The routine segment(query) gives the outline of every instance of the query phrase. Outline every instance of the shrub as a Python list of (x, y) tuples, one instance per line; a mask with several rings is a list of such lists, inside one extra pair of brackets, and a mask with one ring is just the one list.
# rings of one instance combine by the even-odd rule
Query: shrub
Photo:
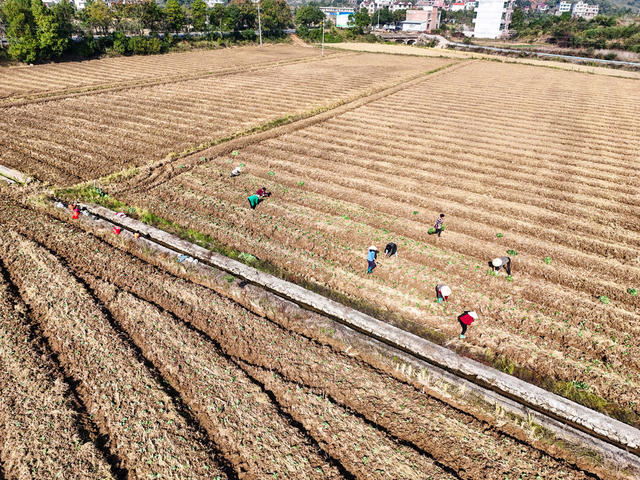
[(241, 32), (242, 39), (249, 41), (255, 41), (257, 37), (254, 30), (252, 29), (246, 29)]

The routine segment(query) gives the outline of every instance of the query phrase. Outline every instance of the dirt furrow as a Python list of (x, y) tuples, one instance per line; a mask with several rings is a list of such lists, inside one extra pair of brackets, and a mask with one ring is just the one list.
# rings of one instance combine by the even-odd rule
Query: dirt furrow
[(157, 475), (170, 477), (178, 475), (182, 478), (226, 477), (225, 471), (220, 465), (218, 456), (200, 432), (182, 412), (178, 399), (171, 397), (155, 375), (140, 359), (134, 349), (119, 335), (85, 286), (74, 277), (59, 260), (37, 244), (18, 234), (9, 232), (0, 238), (0, 253), (12, 279), (18, 287), (23, 298), (29, 305), (38, 321), (38, 326), (57, 355), (66, 374), (78, 382), (78, 393), (101, 432), (109, 437), (109, 450), (118, 456), (122, 466), (128, 470), (130, 478), (146, 478)]
[(227, 359), (204, 337), (189, 329), (181, 322), (150, 304), (99, 280), (83, 275), (122, 327), (141, 349), (144, 354), (181, 395), (186, 403), (233, 466), (239, 478), (343, 478), (339, 471), (314, 442), (304, 436), (282, 416), (277, 406), (232, 362)]
[(102, 451), (93, 442), (82, 423), (91, 423), (86, 415), (80, 411), (72, 393), (54, 364), (41, 349), (36, 347), (37, 341), (28, 328), (27, 309), (5, 281), (7, 274), (0, 262), (0, 432), (0, 463), (2, 467), (0, 478), (15, 479), (57, 478), (98, 479), (110, 480), (123, 472), (111, 468)]

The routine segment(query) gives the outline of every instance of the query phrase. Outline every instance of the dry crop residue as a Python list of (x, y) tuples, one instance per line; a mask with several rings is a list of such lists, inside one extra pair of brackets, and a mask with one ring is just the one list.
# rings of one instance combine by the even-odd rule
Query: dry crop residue
[[(216, 453), (221, 478), (227, 473), (242, 478), (263, 478), (267, 474), (281, 478), (415, 478), (516, 478), (520, 477), (565, 478), (591, 478), (572, 463), (558, 459), (500, 429), (424, 393), (367, 364), (256, 315), (202, 285), (192, 282), (187, 270), (178, 276), (138, 258), (136, 249), (112, 235), (102, 238), (36, 210), (0, 203), (0, 224), (9, 233), (0, 240), (0, 257), (22, 298), (32, 304), (33, 318), (56, 351), (64, 369), (79, 380), (79, 396), (96, 418), (101, 432), (109, 438), (108, 448), (131, 472), (145, 472), (142, 462), (152, 461), (147, 470), (153, 473), (157, 457), (150, 452), (140, 455), (127, 450), (127, 437), (135, 433), (122, 428), (122, 420), (136, 432), (140, 423), (149, 429), (147, 436), (159, 441), (155, 431), (164, 430), (166, 443), (180, 429), (189, 442), (192, 461), (179, 463), (193, 469), (216, 465), (195, 457), (212, 455), (201, 435), (205, 435)], [(150, 400), (160, 378), (169, 383), (174, 398), (161, 400), (164, 408), (182, 403), (190, 415), (175, 414), (170, 422), (157, 422), (156, 416), (146, 413), (153, 405), (143, 406), (131, 413), (110, 416), (112, 402), (125, 409), (128, 403)], [(173, 462), (188, 452), (178, 444), (172, 446), (175, 457), (163, 460)], [(150, 388), (144, 397), (136, 395), (141, 378)], [(108, 385), (130, 385), (131, 389), (108, 389)], [(97, 361), (94, 367), (87, 359), (92, 350)], [(182, 418), (194, 422), (180, 428)], [(128, 374), (132, 369), (138, 372), (138, 379)], [(28, 273), (29, 283), (20, 276)], [(131, 416), (142, 415), (141, 422)]]
[(257, 71), (207, 77), (164, 84), (60, 99), (47, 102), (0, 108), (0, 164), (15, 168), (48, 182), (63, 185), (96, 178), (134, 165), (138, 166), (159, 161), (168, 155), (291, 115), (300, 114), (366, 93), (373, 87), (397, 83), (400, 79), (432, 70), (446, 63), (444, 59), (426, 59), (417, 61), (407, 57), (396, 57), (391, 61), (374, 54), (343, 55), (296, 64), (273, 66)]
[[(240, 153), (247, 170), (242, 177), (228, 179), (228, 158), (217, 158), (140, 193), (115, 188), (126, 201), (182, 225), (207, 234), (226, 245), (268, 261), (297, 276), (403, 315), (417, 332), (426, 327), (443, 332), (457, 348), (459, 327), (455, 317), (466, 309), (478, 310), (481, 319), (472, 326), (465, 344), (481, 355), (503, 356), (541, 377), (570, 383), (640, 414), (640, 347), (638, 343), (640, 300), (626, 291), (640, 284), (637, 245), (640, 240), (638, 176), (628, 174), (635, 168), (640, 141), (640, 92), (637, 81), (493, 62), (477, 62), (432, 78), (318, 124), (247, 146)], [(389, 240), (398, 243), (401, 258), (382, 259), (374, 274), (366, 276), (364, 257), (371, 242), (382, 248)], [(513, 253), (513, 281), (490, 275), (488, 260)], [(252, 212), (245, 197), (263, 185), (275, 194)], [(451, 286), (454, 293), (445, 305), (434, 303), (433, 288), (440, 281)], [(442, 211), (448, 229), (440, 240), (425, 234)], [(610, 305), (597, 300), (602, 294), (612, 300)]]

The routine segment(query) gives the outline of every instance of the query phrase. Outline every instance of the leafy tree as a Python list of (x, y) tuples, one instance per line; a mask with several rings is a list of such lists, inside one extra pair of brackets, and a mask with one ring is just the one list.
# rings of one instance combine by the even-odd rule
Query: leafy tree
[(354, 33), (358, 34), (362, 34), (367, 27), (371, 24), (371, 19), (366, 9), (362, 8), (354, 13), (349, 15), (349, 22), (353, 27)]
[(68, 45), (70, 40), (69, 36), (65, 36), (60, 30), (58, 23), (56, 21), (55, 13), (45, 6), (41, 0), (31, 0), (31, 4), (33, 16), (36, 26), (36, 32), (38, 43), (38, 56), (41, 60), (59, 56), (64, 52)]
[(394, 22), (393, 21), (393, 13), (386, 7), (376, 11), (371, 18), (371, 22), (382, 25)]
[(290, 7), (288, 5), (286, 0), (261, 0), (261, 20), (263, 30), (270, 32), (280, 32), (293, 24), (293, 19)]
[(38, 50), (37, 27), (31, 9), (30, 0), (6, 0), (1, 6), (4, 20), (6, 23), (6, 33), (9, 43), (8, 53), (14, 59), (25, 62), (35, 62), (38, 58)]
[(146, 0), (137, 5), (138, 9), (138, 18), (143, 28), (148, 29), (153, 32), (157, 31), (160, 29), (165, 18), (165, 13), (154, 0)]
[(103, 34), (107, 34), (113, 18), (107, 4), (102, 0), (93, 0), (84, 8), (83, 15), (88, 26), (95, 31)]
[(303, 25), (307, 27), (321, 23), (324, 18), (324, 14), (317, 5), (306, 5), (297, 9), (296, 14), (296, 23), (299, 25)]
[(56, 22), (58, 26), (60, 36), (70, 38), (73, 34), (75, 30), (73, 22), (76, 16), (76, 12), (75, 5), (68, 0), (61, 0), (60, 2), (55, 4), (51, 9), (55, 17)]
[(206, 27), (207, 13), (207, 6), (204, 0), (194, 0), (191, 6), (191, 13), (193, 29), (200, 32), (204, 31)]
[(226, 21), (227, 27), (237, 32), (249, 29), (255, 29), (257, 26), (257, 8), (255, 4), (249, 0), (232, 0), (227, 9)]
[(402, 9), (404, 10), (397, 10), (393, 12), (392, 11), (392, 16), (393, 22), (401, 22), (406, 20), (406, 10)]
[(523, 10), (519, 8), (517, 8), (513, 11), (511, 19), (510, 28), (515, 30), (519, 32), (523, 30), (525, 25), (524, 20), (525, 22), (525, 16)]
[(165, 13), (167, 22), (167, 26), (169, 30), (175, 32), (179, 32), (183, 29), (185, 22), (185, 15), (181, 5), (177, 0), (167, 0), (165, 8)]
[(215, 4), (213, 8), (210, 11), (209, 18), (209, 22), (212, 27), (216, 27), (222, 30), (222, 24), (227, 14), (225, 6), (222, 4)]

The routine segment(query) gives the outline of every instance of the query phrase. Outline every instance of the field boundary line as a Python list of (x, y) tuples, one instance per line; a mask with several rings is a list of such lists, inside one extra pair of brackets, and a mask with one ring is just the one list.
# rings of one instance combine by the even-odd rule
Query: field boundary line
[(9, 183), (17, 183), (23, 185), (30, 183), (33, 179), (19, 171), (11, 168), (0, 165), (0, 180), (5, 181)]
[[(340, 100), (332, 104), (318, 107), (296, 115), (287, 115), (233, 134), (198, 145), (177, 153), (172, 153), (158, 162), (135, 168), (130, 171), (117, 172), (100, 179), (81, 183), (80, 185), (91, 185), (102, 182), (109, 183), (118, 179), (131, 177), (127, 184), (127, 188), (148, 189), (163, 183), (177, 175), (185, 172), (202, 162), (202, 157), (188, 157), (208, 150), (206, 161), (218, 156), (228, 154), (235, 150), (317, 124), (420, 83), (436, 76), (454, 71), (473, 62), (467, 61), (449, 63), (428, 71), (412, 75), (392, 84), (387, 84), (371, 88), (350, 98)], [(177, 160), (182, 160), (178, 169), (174, 165)]]
[[(631, 80), (640, 80), (640, 76), (633, 75), (615, 74), (610, 72), (627, 72), (631, 74), (638, 73), (640, 70), (636, 69), (630, 70), (612, 68), (602, 65), (591, 65), (587, 63), (580, 63), (568, 61), (564, 62), (560, 60), (542, 57), (538, 58), (527, 58), (503, 56), (503, 55), (453, 49), (437, 49), (441, 51), (456, 52), (467, 55), (447, 55), (442, 53), (438, 55), (429, 56), (417, 53), (391, 52), (339, 47), (334, 44), (329, 46), (325, 45), (325, 49), (356, 52), (364, 54), (369, 53), (387, 55), (413, 56), (423, 58), (448, 58), (460, 60), (475, 60), (508, 64), (514, 64), (531, 66), (578, 73)], [(404, 45), (394, 44), (402, 47), (419, 48), (411, 45)], [(587, 68), (600, 69), (596, 71), (588, 71)], [(570, 68), (573, 67), (583, 67), (584, 69), (574, 68)]]
[(245, 73), (252, 72), (262, 69), (318, 61), (347, 56), (362, 55), (359, 51), (351, 54), (338, 54), (325, 57), (317, 56), (309, 56), (288, 60), (280, 60), (211, 71), (167, 77), (155, 80), (138, 79), (122, 83), (113, 82), (106, 85), (88, 86), (71, 89), (36, 93), (0, 100), (0, 108), (17, 107), (32, 104), (44, 103), (63, 99), (94, 95), (105, 93), (177, 83), (211, 77), (232, 75), (238, 73)]
[(530, 409), (549, 418), (553, 421), (578, 430), (632, 454), (637, 464), (640, 453), (640, 430), (567, 399), (458, 354), (453, 351), (299, 286), (187, 241), (165, 231), (128, 217), (118, 217), (114, 211), (101, 206), (85, 205), (88, 211), (98, 217), (173, 251), (191, 256), (205, 264), (230, 273), (311, 311), (319, 313), (368, 337), (407, 354), (416, 359), (438, 368), (448, 379), (454, 377), (488, 390), (488, 397), (502, 396), (508, 403), (517, 402), (520, 410), (527, 413)]

